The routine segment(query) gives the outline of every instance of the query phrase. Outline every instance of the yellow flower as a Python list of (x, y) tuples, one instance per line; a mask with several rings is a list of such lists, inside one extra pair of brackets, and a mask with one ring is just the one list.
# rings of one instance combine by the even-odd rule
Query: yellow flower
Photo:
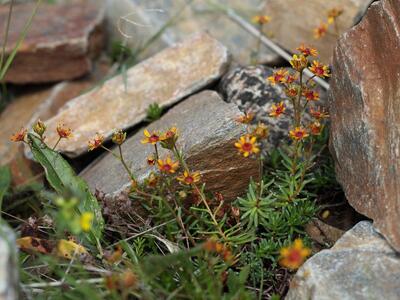
[(255, 114), (252, 112), (246, 112), (245, 114), (237, 117), (236, 120), (238, 122), (243, 124), (247, 124), (251, 123), (254, 118)]
[(317, 136), (321, 134), (323, 127), (320, 123), (321, 122), (316, 121), (311, 124), (310, 125), (310, 133), (313, 135)]
[(14, 134), (10, 137), (10, 140), (14, 142), (23, 142), (25, 139), (27, 132), (27, 130), (26, 129), (22, 127), (19, 131), (20, 132), (18, 132)]
[(317, 76), (321, 78), (328, 77), (330, 76), (329, 71), (330, 73), (329, 67), (320, 63), (320, 62), (314, 60), (312, 64), (309, 69), (313, 73)]
[(36, 124), (32, 126), (33, 131), (41, 137), (42, 137), (46, 130), (46, 125), (39, 119)]
[(303, 139), (309, 136), (309, 135), (306, 131), (306, 130), (300, 127), (296, 127), (295, 129), (290, 131), (289, 133), (291, 138), (298, 141)]
[(266, 125), (263, 123), (261, 122), (260, 121), (255, 129), (254, 128), (253, 135), (260, 139), (266, 138), (268, 135), (268, 129)]
[(68, 139), (68, 138), (72, 137), (72, 130), (64, 125), (64, 124), (59, 123), (57, 126), (56, 130), (60, 138), (64, 138)]
[(257, 15), (252, 18), (252, 22), (256, 24), (263, 25), (269, 23), (271, 19), (269, 16), (265, 15)]
[(309, 89), (305, 89), (302, 94), (303, 94), (303, 95), (306, 99), (308, 101), (315, 101), (319, 100), (320, 96), (319, 98), (319, 93)]
[(293, 85), (289, 87), (290, 88), (285, 89), (285, 93), (288, 97), (293, 98), (297, 96), (299, 91), (298, 92), (299, 88), (296, 84), (294, 87)]
[(158, 178), (154, 173), (150, 173), (150, 174), (147, 179), (146, 181), (148, 186), (150, 187), (154, 187), (156, 186), (158, 182)]
[(155, 165), (156, 161), (156, 157), (155, 159), (154, 155), (151, 155), (147, 156), (147, 164), (150, 165), (148, 166)]
[(334, 8), (330, 10), (329, 10), (327, 14), (328, 18), (328, 24), (333, 24), (336, 19), (343, 13), (343, 9)]
[(280, 250), (280, 253), (279, 264), (284, 267), (292, 270), (296, 270), (297, 269), (303, 264), (307, 257), (311, 255), (311, 250), (303, 245), (303, 243), (301, 239), (296, 239), (293, 244), (288, 247), (285, 247)]
[(175, 161), (177, 162), (172, 161), (172, 160), (169, 156), (164, 160), (159, 159), (158, 162), (158, 167), (161, 172), (170, 173), (175, 173), (176, 171), (179, 167), (179, 162)]
[(319, 39), (326, 35), (328, 27), (325, 23), (321, 23), (318, 27), (314, 29), (314, 37), (315, 39)]
[(276, 105), (274, 104), (272, 105), (270, 114), (269, 115), (269, 116), (274, 117), (278, 117), (285, 112), (286, 108), (283, 101), (280, 102), (280, 103)]
[(158, 132), (154, 131), (151, 134), (146, 128), (144, 131), (144, 139), (142, 139), (141, 143), (144, 144), (148, 143), (154, 145), (158, 142), (162, 141), (163, 139), (163, 138)]
[(189, 185), (200, 181), (201, 176), (199, 172), (189, 173), (186, 169), (184, 172), (182, 176), (177, 177), (177, 180), (185, 184)]
[(121, 130), (116, 130), (113, 134), (112, 139), (113, 143), (117, 144), (118, 145), (122, 145), (126, 139), (126, 132), (124, 132)]
[(305, 68), (307, 67), (308, 63), (307, 57), (303, 55), (304, 54), (298, 55), (294, 54), (291, 61), (290, 62), (291, 66), (297, 71), (300, 72)]
[(314, 56), (314, 57), (318, 56), (318, 52), (315, 48), (311, 47), (308, 47), (304, 45), (302, 45), (299, 47), (295, 49), (297, 50), (303, 54), (303, 55), (307, 57), (308, 56)]
[(104, 136), (98, 133), (97, 133), (93, 140), (88, 141), (88, 151), (92, 151), (97, 148), (98, 148), (103, 144), (104, 140)]
[(278, 70), (273, 72), (272, 76), (268, 77), (267, 80), (271, 82), (272, 85), (274, 85), (277, 83), (285, 83), (286, 81), (286, 80), (285, 76), (288, 75), (288, 71), (285, 70), (281, 68), (281, 69)]
[(241, 136), (239, 140), (235, 143), (235, 147), (238, 148), (239, 152), (243, 154), (244, 157), (247, 157), (252, 154), (256, 154), (261, 151), (260, 150), (257, 146), (256, 142), (257, 140), (258, 139), (254, 136), (247, 135)]
[(175, 145), (178, 138), (178, 132), (176, 127), (172, 127), (164, 133), (161, 138), (162, 142), (161, 141), (161, 146), (167, 149), (173, 149)]
[(90, 230), (92, 226), (92, 222), (94, 217), (93, 213), (89, 212), (84, 212), (81, 216), (80, 220), (80, 224), (82, 231), (86, 232), (90, 231)]

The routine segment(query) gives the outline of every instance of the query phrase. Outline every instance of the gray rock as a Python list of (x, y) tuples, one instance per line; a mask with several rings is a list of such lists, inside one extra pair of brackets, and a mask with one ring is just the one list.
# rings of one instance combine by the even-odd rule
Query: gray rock
[(0, 300), (14, 300), (18, 299), (18, 286), (19, 282), (18, 277), (18, 258), (17, 254), (16, 241), (14, 233), (8, 226), (8, 225), (0, 221)]
[(321, 251), (311, 258), (300, 268), (290, 284), (290, 289), (285, 300), (337, 300), (357, 300), (374, 299), (397, 300), (400, 295), (400, 257), (384, 238), (379, 234), (370, 222), (363, 220), (343, 235), (331, 249)]
[[(234, 199), (245, 191), (248, 185), (250, 177), (258, 178), (258, 162), (254, 159), (247, 159), (239, 155), (233, 143), (241, 136), (247, 132), (245, 126), (237, 123), (235, 119), (240, 113), (236, 105), (225, 103), (215, 91), (204, 91), (191, 97), (173, 108), (159, 120), (148, 126), (148, 131), (157, 130), (164, 131), (175, 125), (180, 132), (178, 143), (185, 153), (188, 165), (193, 169), (201, 172), (203, 181), (207, 184), (207, 190), (222, 193), (226, 199)], [(98, 190), (108, 195), (117, 196), (130, 185), (130, 181), (119, 161), (110, 154), (106, 154), (90, 165), (80, 174), (88, 183), (92, 190)], [(143, 138), (143, 131), (141, 130), (123, 144), (123, 151), (128, 164), (132, 166), (133, 173), (141, 180), (148, 176), (152, 169), (146, 165), (146, 157), (153, 152), (153, 147), (149, 145), (144, 145), (140, 142)], [(160, 157), (166, 156), (166, 151), (161, 148)]]
[(230, 61), (230, 57), (226, 47), (204, 32), (194, 35), (182, 42), (164, 50), (127, 70), (125, 76), (121, 75), (116, 76), (87, 93), (73, 99), (61, 108), (57, 115), (46, 121), (47, 127), (47, 141), (48, 145), (54, 145), (58, 138), (56, 128), (59, 123), (64, 123), (73, 130), (73, 135), (70, 139), (62, 141), (56, 148), (61, 152), (71, 157), (75, 157), (87, 152), (87, 141), (93, 137), (99, 131), (108, 139), (116, 128), (127, 129), (143, 121), (146, 117), (148, 106), (156, 102), (162, 107), (168, 107), (188, 96), (195, 93), (219, 79), (225, 72)]
[[(252, 66), (248, 67), (239, 67), (230, 71), (222, 79), (219, 87), (220, 93), (224, 96), (224, 100), (230, 103), (235, 103), (243, 113), (250, 111), (256, 114), (253, 123), (263, 122), (270, 128), (268, 140), (264, 143), (264, 147), (267, 151), (277, 147), (282, 140), (288, 140), (288, 132), (291, 126), (292, 119), (288, 116), (293, 114), (292, 106), (281, 85), (277, 84), (272, 86), (266, 78), (273, 74), (274, 69), (262, 66)], [(273, 118), (269, 116), (272, 104), (275, 104), (283, 100), (287, 108), (286, 114), (278, 118)], [(321, 100), (317, 103), (322, 106), (325, 102), (326, 95), (322, 90), (318, 90), (321, 96)]]

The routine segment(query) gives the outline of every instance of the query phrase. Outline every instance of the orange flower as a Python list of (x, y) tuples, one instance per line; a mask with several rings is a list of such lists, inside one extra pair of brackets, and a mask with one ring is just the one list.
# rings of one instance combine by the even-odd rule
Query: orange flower
[(315, 101), (319, 100), (320, 96), (319, 98), (319, 93), (309, 89), (305, 89), (307, 90), (304, 90), (302, 94), (303, 94), (303, 95), (306, 99), (308, 101)]
[(271, 108), (271, 112), (270, 112), (269, 116), (274, 117), (278, 117), (285, 112), (286, 108), (283, 101), (276, 105), (274, 103)]
[(165, 138), (158, 133), (159, 132), (153, 131), (151, 134), (146, 128), (144, 131), (144, 139), (142, 139), (141, 143), (144, 144), (148, 143), (154, 145), (158, 142), (162, 141)]
[(92, 151), (97, 148), (101, 146), (103, 144), (104, 140), (104, 136), (98, 133), (97, 133), (94, 138), (93, 140), (88, 141), (88, 151)]
[(301, 239), (296, 239), (293, 244), (288, 247), (285, 247), (280, 250), (280, 253), (279, 264), (284, 267), (292, 270), (296, 270), (297, 269), (303, 264), (307, 257), (311, 255), (311, 250), (303, 245), (303, 243)]
[(161, 172), (170, 173), (175, 173), (179, 166), (179, 162), (173, 162), (169, 156), (164, 160), (159, 159), (158, 162), (158, 167)]
[(336, 19), (343, 13), (343, 9), (333, 8), (334, 9), (330, 9), (327, 14), (328, 18), (328, 24), (333, 24)]
[(22, 126), (18, 133), (13, 134), (10, 138), (11, 141), (16, 142), (23, 142), (25, 139), (27, 132), (28, 131), (24, 128)]
[(60, 138), (64, 138), (68, 139), (68, 138), (72, 137), (72, 130), (70, 128), (66, 127), (65, 126), (65, 125), (60, 123), (59, 125), (58, 123), (56, 130)]
[(232, 253), (228, 247), (214, 239), (215, 238), (210, 238), (203, 244), (203, 248), (206, 252), (219, 254), (225, 262), (232, 262), (233, 258), (234, 258), (232, 254)]
[(320, 63), (320, 62), (314, 60), (312, 64), (309, 69), (313, 73), (317, 76), (322, 78), (331, 76), (330, 75), (329, 72), (330, 72), (329, 67)]
[(314, 37), (315, 39), (319, 39), (326, 35), (328, 27), (325, 23), (321, 23), (318, 27), (314, 29)]
[(310, 110), (310, 114), (316, 119), (318, 120), (326, 118), (330, 117), (329, 116), (329, 114), (323, 110), (324, 109), (319, 108), (316, 110), (315, 111), (312, 107)]
[(268, 129), (266, 125), (263, 123), (261, 122), (260, 121), (255, 129), (254, 128), (253, 135), (260, 139), (266, 138), (268, 135)]
[(307, 57), (308, 56), (314, 56), (314, 57), (318, 56), (318, 52), (315, 48), (309, 47), (304, 46), (306, 45), (302, 45), (295, 50), (297, 50), (303, 54), (303, 55)]
[(310, 133), (313, 135), (317, 136), (321, 134), (323, 127), (320, 123), (321, 122), (316, 121), (311, 124), (310, 125)]
[(300, 127), (296, 127), (295, 129), (290, 131), (289, 133), (291, 138), (297, 141), (301, 140), (309, 136), (309, 135), (306, 131), (306, 130)]
[(243, 154), (244, 157), (247, 157), (252, 154), (256, 154), (261, 150), (257, 147), (256, 140), (257, 142), (257, 138), (254, 136), (246, 135), (245, 136), (241, 136), (239, 140), (235, 143), (235, 147), (238, 148), (239, 152)]
[(306, 56), (302, 55), (303, 54), (299, 55), (294, 54), (291, 61), (290, 59), (290, 63), (291, 65), (296, 71), (300, 72), (305, 68), (306, 68), (308, 64), (308, 60), (307, 60)]
[(252, 22), (256, 24), (263, 25), (269, 23), (271, 19), (269, 16), (265, 15), (257, 15), (252, 18)]
[(267, 78), (271, 83), (273, 85), (275, 85), (277, 83), (285, 83), (286, 81), (286, 80), (285, 76), (288, 75), (288, 71), (285, 70), (281, 68), (281, 69), (278, 70), (273, 72), (273, 75)]
[(186, 170), (185, 170), (183, 175), (182, 175), (178, 177), (177, 176), (177, 180), (185, 184), (189, 185), (200, 181), (201, 176), (199, 172), (190, 173)]
[(177, 129), (176, 127), (172, 127), (162, 135), (162, 139), (161, 146), (167, 149), (168, 149), (172, 150), (174, 147), (178, 138), (178, 134)]
[(236, 120), (238, 122), (243, 124), (247, 124), (251, 123), (254, 118), (255, 114), (252, 112), (246, 112), (245, 114), (237, 117)]
[(147, 164), (150, 165), (155, 165), (156, 161), (156, 160), (154, 156), (155, 155), (149, 155), (147, 158)]
[(290, 86), (289, 88), (285, 89), (285, 92), (287, 96), (293, 98), (297, 96), (298, 94), (298, 87), (296, 86)]

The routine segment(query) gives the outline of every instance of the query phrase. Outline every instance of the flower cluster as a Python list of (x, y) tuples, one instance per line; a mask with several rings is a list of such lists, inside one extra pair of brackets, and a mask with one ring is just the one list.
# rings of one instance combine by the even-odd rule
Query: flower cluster
[[(185, 185), (190, 185), (198, 183), (201, 178), (200, 172), (191, 172), (187, 167), (180, 152), (177, 147), (177, 141), (179, 137), (178, 129), (174, 126), (164, 132), (155, 131), (149, 132), (146, 128), (144, 131), (144, 137), (140, 143), (154, 145), (154, 152), (147, 157), (147, 163), (149, 166), (153, 166), (157, 164), (158, 169), (162, 174), (169, 175), (175, 174), (180, 169), (178, 168), (183, 167), (183, 174), (176, 176), (176, 180)], [(158, 177), (152, 172), (146, 180), (148, 187), (155, 187), (158, 181)], [(163, 159), (159, 155), (158, 145), (165, 149), (171, 151), (175, 158), (174, 160), (169, 154)]]
[(219, 255), (225, 262), (232, 262), (234, 257), (233, 257), (232, 253), (228, 247), (223, 244), (212, 238), (210, 238), (203, 244), (203, 248), (206, 252), (211, 253), (215, 253)]
[[(292, 67), (296, 72), (294, 73), (284, 69), (279, 69), (266, 79), (273, 85), (278, 84), (283, 86), (286, 95), (292, 104), (294, 109), (293, 124), (293, 128), (289, 132), (289, 136), (295, 141), (301, 141), (312, 135), (320, 135), (323, 128), (322, 119), (327, 118), (327, 113), (311, 106), (310, 103), (315, 103), (320, 99), (320, 95), (314, 88), (314, 84), (311, 78), (304, 80), (304, 70), (307, 69), (313, 73), (313, 77), (325, 78), (330, 76), (330, 72), (329, 67), (316, 60), (318, 53), (317, 49), (303, 45), (297, 48), (298, 53), (294, 54), (290, 63)], [(272, 105), (269, 113), (269, 117), (278, 118), (286, 113), (286, 106), (284, 100)], [(314, 118), (311, 124), (305, 124), (302, 116), (308, 106), (310, 106), (309, 114)]]
[(333, 24), (335, 31), (336, 35), (338, 35), (339, 34), (337, 24), (337, 18), (343, 14), (343, 9), (335, 8), (331, 8), (327, 13), (327, 21), (325, 22), (321, 22), (320, 25), (313, 30), (314, 36), (315, 39), (319, 39), (323, 37), (327, 34), (329, 26)]

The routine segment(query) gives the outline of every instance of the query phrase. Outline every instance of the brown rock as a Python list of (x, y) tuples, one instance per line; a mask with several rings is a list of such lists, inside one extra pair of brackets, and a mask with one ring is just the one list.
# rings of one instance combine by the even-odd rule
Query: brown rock
[(126, 129), (137, 124), (145, 119), (147, 110), (150, 104), (157, 103), (162, 107), (169, 106), (210, 84), (220, 77), (226, 70), (229, 60), (227, 49), (217, 41), (206, 34), (198, 34), (186, 40), (182, 43), (166, 49), (149, 59), (129, 69), (126, 74), (126, 86), (124, 76), (118, 76), (108, 81), (98, 88), (71, 101), (63, 108), (61, 112), (47, 122), (49, 130), (48, 139), (50, 144), (55, 143), (58, 138), (55, 130), (58, 123), (64, 123), (74, 131), (73, 137), (67, 141), (62, 141), (57, 149), (69, 156), (74, 157), (87, 152), (87, 141), (92, 138), (98, 132), (102, 132), (106, 138), (110, 137), (115, 128)]
[(321, 62), (330, 63), (333, 52), (338, 36), (332, 26), (325, 37), (318, 40), (314, 38), (313, 29), (319, 26), (322, 21), (326, 23), (327, 17), (327, 12), (333, 8), (339, 8), (344, 9), (343, 15), (338, 18), (338, 33), (342, 33), (352, 26), (360, 12), (364, 12), (366, 7), (370, 4), (371, 0), (332, 0), (328, 1), (324, 0), (266, 0), (265, 13), (271, 17), (271, 21), (268, 27), (273, 35), (273, 40), (290, 51), (294, 52), (297, 47), (303, 43), (313, 45), (319, 50)]
[(399, 60), (400, 56), (400, 6), (398, 0), (383, 0), (373, 4), (362, 22), (343, 36), (336, 47), (334, 57), (334, 70), (331, 87), (332, 97), (330, 103), (331, 125), (331, 150), (335, 158), (337, 177), (343, 187), (350, 204), (358, 211), (374, 220), (374, 224), (395, 248), (400, 252), (400, 228), (399, 224), (400, 206), (400, 100), (399, 92), (400, 86)]
[[(226, 199), (233, 199), (244, 192), (248, 186), (250, 177), (257, 178), (258, 174), (257, 159), (247, 159), (239, 155), (233, 143), (247, 131), (244, 125), (238, 123), (234, 120), (240, 113), (236, 105), (225, 103), (215, 92), (205, 91), (189, 98), (172, 109), (163, 117), (149, 126), (148, 130), (164, 130), (176, 125), (180, 131), (178, 143), (185, 154), (188, 165), (194, 170), (200, 171), (208, 190), (222, 193)], [(130, 185), (130, 181), (120, 162), (111, 155), (107, 154), (96, 161), (80, 174), (88, 183), (92, 190), (98, 189), (106, 194), (118, 195)], [(140, 143), (144, 133), (140, 131), (126, 141), (122, 148), (128, 165), (132, 163), (132, 170), (140, 181), (150, 174), (151, 168), (147, 167), (146, 157), (154, 151), (151, 145), (144, 145)], [(160, 157), (164, 156), (167, 151), (161, 150)]]
[(327, 224), (323, 222), (318, 219), (315, 219), (306, 225), (305, 230), (310, 237), (315, 241), (322, 245), (333, 244), (344, 234), (344, 231), (342, 230)]
[[(77, 78), (89, 72), (92, 66), (91, 57), (98, 53), (103, 47), (104, 38), (103, 29), (104, 11), (88, 1), (72, 1), (67, 4), (58, 5), (42, 3), (29, 29), (28, 34), (21, 45), (11, 67), (5, 77), (5, 81), (18, 84), (50, 82)], [(34, 8), (34, 3), (15, 4), (10, 26), (9, 38), (6, 49), (6, 54), (11, 53), (22, 31)], [(8, 15), (9, 5), (0, 5), (0, 24), (5, 24)], [(4, 30), (0, 30), (0, 41), (4, 40)]]

